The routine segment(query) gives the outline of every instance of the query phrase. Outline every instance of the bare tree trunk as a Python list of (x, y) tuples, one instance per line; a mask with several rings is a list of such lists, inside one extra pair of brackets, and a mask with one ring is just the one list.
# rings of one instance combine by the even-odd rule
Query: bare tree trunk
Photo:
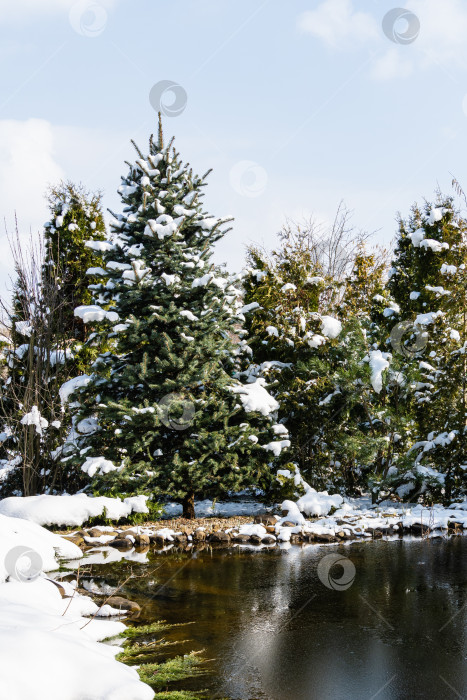
[(183, 508), (183, 512), (182, 517), (188, 519), (195, 519), (195, 510), (194, 501), (195, 495), (193, 491), (191, 491), (185, 495), (182, 502)]

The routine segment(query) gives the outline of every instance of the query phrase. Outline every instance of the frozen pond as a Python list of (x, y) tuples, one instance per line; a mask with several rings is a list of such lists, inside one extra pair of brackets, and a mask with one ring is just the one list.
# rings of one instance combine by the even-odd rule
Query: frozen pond
[[(139, 623), (163, 619), (172, 622), (193, 621), (197, 624), (171, 629), (164, 637), (168, 640), (190, 640), (176, 648), (177, 653), (204, 648), (210, 674), (192, 682), (192, 689), (208, 688), (211, 698), (282, 700), (423, 700), (432, 699), (453, 700), (467, 697), (467, 537), (457, 537), (446, 540), (378, 541), (346, 545), (294, 547), (283, 550), (220, 549), (185, 553), (148, 553), (148, 563), (137, 564), (126, 561), (92, 568), (94, 581), (113, 583), (124, 580), (131, 568), (138, 577), (126, 585), (123, 594), (138, 602), (143, 608)], [(318, 563), (331, 554), (341, 555), (345, 569), (327, 558), (318, 571)], [(329, 587), (344, 573), (343, 591)]]

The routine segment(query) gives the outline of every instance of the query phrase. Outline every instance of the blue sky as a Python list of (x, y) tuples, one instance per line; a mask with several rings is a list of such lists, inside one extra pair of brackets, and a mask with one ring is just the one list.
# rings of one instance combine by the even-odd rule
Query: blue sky
[[(397, 21), (391, 41), (383, 32), (382, 19), (396, 4), (391, 1), (329, 0), (286, 3), (281, 0), (193, 0), (166, 2), (159, 0), (14, 0), (0, 0), (0, 212), (11, 231), (16, 210), (22, 235), (38, 230), (48, 215), (43, 197), (46, 186), (64, 177), (104, 191), (104, 205), (119, 211), (118, 187), (125, 160), (132, 157), (131, 137), (144, 149), (149, 133), (155, 128), (156, 114), (148, 99), (151, 88), (165, 79), (180, 85), (187, 96), (182, 113), (164, 118), (165, 134), (174, 134), (180, 154), (200, 173), (213, 167), (205, 202), (212, 214), (235, 216), (234, 230), (218, 245), (216, 257), (236, 270), (243, 265), (245, 245), (253, 241), (272, 246), (285, 217), (300, 219), (313, 214), (318, 220), (331, 221), (341, 198), (353, 212), (355, 227), (377, 232), (376, 240), (389, 244), (394, 235), (396, 211), (407, 213), (412, 201), (431, 197), (438, 184), (449, 193), (452, 173), (467, 187), (465, 164), (467, 125), (467, 3), (462, 0), (409, 0), (404, 6), (409, 14)], [(10, 272), (5, 235), (1, 233), (0, 284)], [(398, 43), (405, 29), (414, 34), (406, 45)], [(164, 93), (164, 106), (170, 106), (171, 93)]]

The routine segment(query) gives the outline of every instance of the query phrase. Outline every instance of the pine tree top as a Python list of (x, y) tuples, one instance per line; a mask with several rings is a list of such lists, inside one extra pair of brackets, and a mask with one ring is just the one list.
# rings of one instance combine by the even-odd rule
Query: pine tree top
[[(137, 157), (134, 163), (127, 163), (129, 170), (118, 189), (123, 205), (123, 214), (112, 213), (111, 238), (99, 245), (103, 253), (102, 268), (87, 271), (99, 277), (105, 275), (106, 281), (92, 285), (97, 303), (111, 312), (126, 315), (130, 313), (147, 315), (148, 308), (132, 307), (135, 297), (140, 298), (140, 289), (146, 289), (148, 300), (160, 297), (165, 308), (170, 302), (190, 313), (210, 313), (217, 302), (220, 312), (234, 313), (238, 293), (225, 271), (211, 263), (214, 243), (226, 233), (225, 225), (231, 218), (216, 218), (204, 211), (202, 205), (202, 192), (208, 172), (201, 177), (193, 173), (188, 163), (183, 163), (173, 145), (173, 139), (164, 147), (161, 132), (157, 143), (151, 135), (148, 152), (145, 156), (135, 143)], [(97, 310), (97, 315), (103, 318), (106, 312)], [(84, 310), (76, 313), (88, 313)]]

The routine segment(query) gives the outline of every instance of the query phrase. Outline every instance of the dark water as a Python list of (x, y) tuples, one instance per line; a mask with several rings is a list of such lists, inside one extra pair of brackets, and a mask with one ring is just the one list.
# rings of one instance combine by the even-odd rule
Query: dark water
[[(190, 639), (176, 650), (180, 653), (204, 648), (210, 674), (192, 684), (192, 688), (208, 688), (212, 698), (284, 700), (454, 700), (467, 697), (467, 538), (459, 537), (448, 540), (378, 541), (352, 545), (295, 547), (285, 551), (216, 550), (187, 554), (166, 553), (150, 555), (150, 564), (133, 565), (133, 571), (140, 577), (127, 585), (124, 592), (143, 606), (142, 622), (164, 619), (170, 622), (196, 621), (193, 625), (177, 628), (164, 635), (167, 640)], [(340, 553), (355, 565), (355, 581), (345, 590), (332, 590), (323, 584), (317, 574), (318, 561), (332, 553)], [(131, 566), (127, 563), (93, 567), (94, 578), (113, 582), (123, 579)], [(339, 577), (343, 570), (336, 565), (332, 575)]]

